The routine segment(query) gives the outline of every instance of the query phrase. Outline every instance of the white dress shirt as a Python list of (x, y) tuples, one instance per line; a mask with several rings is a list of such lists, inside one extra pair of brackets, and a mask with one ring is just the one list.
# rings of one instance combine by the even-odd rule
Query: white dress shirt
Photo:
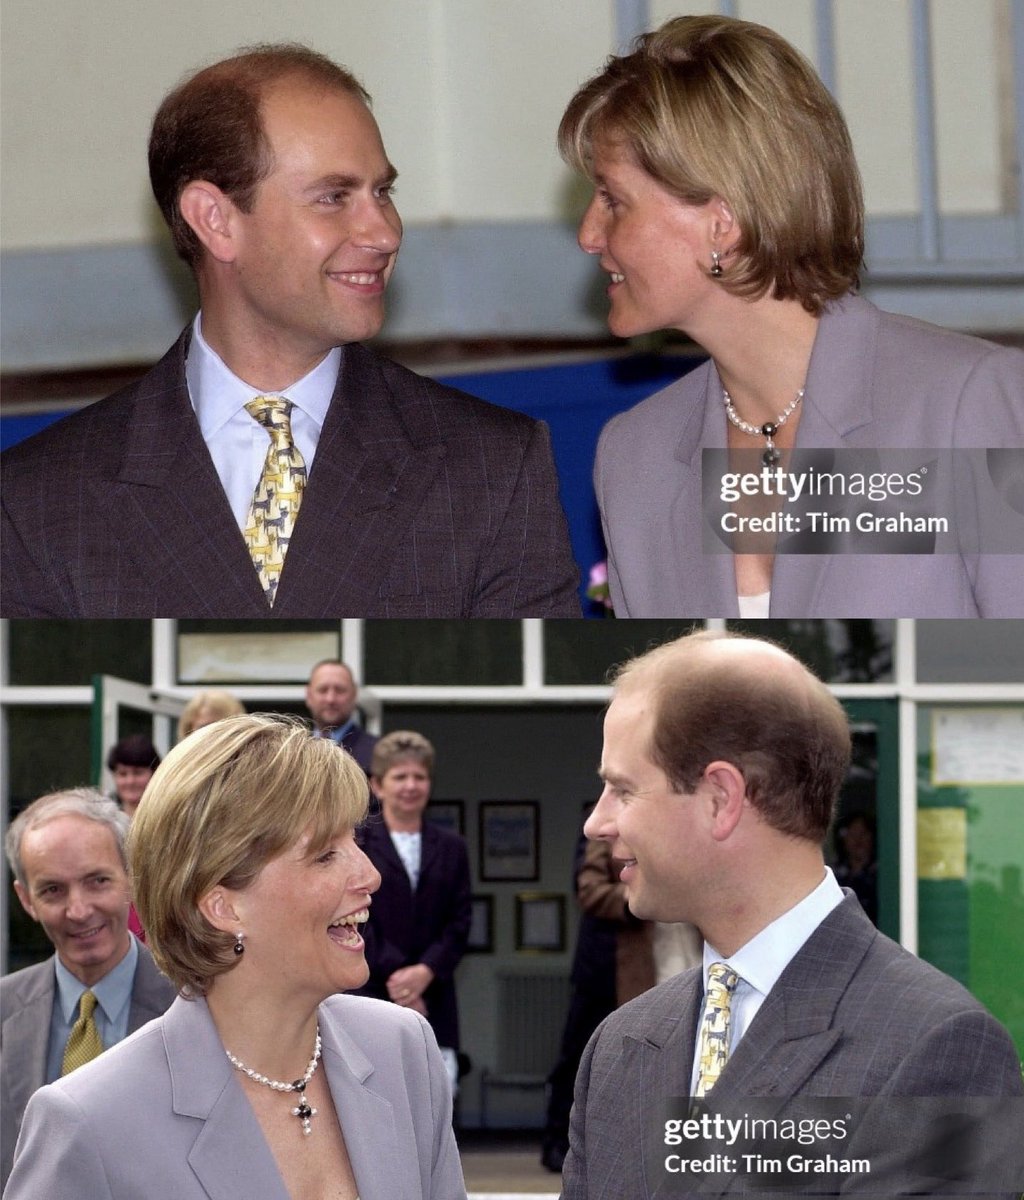
[(278, 392), (262, 392), (235, 375), (202, 337), (201, 313), (197, 313), (186, 363), (186, 379), (191, 402), (238, 527), (244, 529), (255, 490), (263, 468), (271, 436), (245, 409), (244, 405), (260, 394), (285, 395), (294, 405), (291, 417), (292, 437), (310, 473), (320, 433), (335, 390), (341, 359), (341, 348), (333, 348), (309, 374)]
[[(740, 976), (730, 1006), (729, 1052), (733, 1052), (763, 1003), (785, 969), (828, 914), (843, 901), (844, 895), (830, 868), (826, 867), (823, 880), (809, 895), (762, 930), (731, 956), (724, 957), (705, 941), (703, 956), (704, 990), (706, 996), (709, 967), (716, 962), (724, 962)], [(691, 1081), (691, 1094), (695, 1094), (700, 1065), (697, 1051), (700, 1035), (699, 1021), (694, 1046), (694, 1060)]]

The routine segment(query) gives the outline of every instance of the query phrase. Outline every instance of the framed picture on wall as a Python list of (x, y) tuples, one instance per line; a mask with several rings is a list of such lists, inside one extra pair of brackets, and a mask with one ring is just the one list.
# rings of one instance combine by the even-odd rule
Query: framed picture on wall
[(565, 948), (565, 895), (556, 893), (524, 892), (516, 895), (515, 930), (515, 949), (520, 952), (545, 953), (563, 952)]
[(464, 836), (464, 802), (460, 800), (438, 800), (430, 799), (425, 814), (426, 819), (451, 832)]
[(471, 922), (466, 952), (475, 953), (494, 953), (494, 926), (493, 895), (471, 895)]
[(506, 881), (531, 882), (539, 879), (539, 804), (535, 801), (489, 801), (479, 805), (479, 849), (480, 879), (486, 882)]

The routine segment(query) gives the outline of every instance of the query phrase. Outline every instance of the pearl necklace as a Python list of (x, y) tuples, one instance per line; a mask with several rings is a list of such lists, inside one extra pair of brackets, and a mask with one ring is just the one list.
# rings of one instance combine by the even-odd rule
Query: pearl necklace
[(723, 385), (723, 396), (727, 417), (733, 425), (751, 436), (762, 436), (766, 438), (766, 448), (762, 455), (762, 460), (766, 466), (772, 466), (780, 460), (781, 456), (774, 443), (773, 439), (778, 429), (785, 423), (804, 397), (804, 388), (800, 389), (793, 400), (774, 421), (757, 426), (743, 420), (736, 411), (731, 396)]
[(310, 1105), (305, 1095), (305, 1089), (317, 1069), (321, 1054), (321, 1037), (318, 1025), (314, 1050), (303, 1077), (290, 1083), (273, 1080), (248, 1067), (225, 1048), (226, 1055), (232, 1066), (256, 1082), (281, 1092), (296, 1092), (300, 1094), (297, 1106), (291, 1109), (291, 1115), (298, 1117), (301, 1122), (304, 1136), (311, 1134), (311, 1118), (317, 1114), (318, 1110)]

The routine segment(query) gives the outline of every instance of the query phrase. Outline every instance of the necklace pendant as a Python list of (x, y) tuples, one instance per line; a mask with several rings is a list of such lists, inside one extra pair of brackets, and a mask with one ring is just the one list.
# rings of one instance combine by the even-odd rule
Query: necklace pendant
[(761, 434), (768, 439), (772, 439), (777, 431), (777, 425), (771, 422), (767, 422), (761, 426)]
[(769, 467), (773, 466), (779, 462), (781, 458), (780, 452), (775, 447), (768, 447), (762, 454), (762, 462)]

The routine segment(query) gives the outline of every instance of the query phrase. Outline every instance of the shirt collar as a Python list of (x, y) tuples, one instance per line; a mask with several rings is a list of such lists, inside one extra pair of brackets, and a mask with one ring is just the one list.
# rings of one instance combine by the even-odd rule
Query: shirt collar
[[(190, 398), (205, 441), (209, 440), (256, 395), (263, 394), (233, 373), (203, 337), (200, 312), (195, 316), (185, 370)], [(323, 425), (336, 388), (342, 354), (341, 347), (335, 347), (306, 375), (274, 395), (283, 394), (317, 425), (318, 431)]]
[(71, 1024), (75, 1018), (81, 996), (87, 990), (91, 990), (108, 1021), (113, 1021), (130, 998), (139, 954), (137, 939), (129, 934), (130, 942), (128, 951), (119, 963), (100, 980), (89, 988), (70, 972), (56, 956), (55, 963), (58, 996), (66, 1024)]
[(725, 958), (705, 941), (703, 961), (705, 989), (710, 965), (715, 962), (725, 962), (737, 972), (743, 981), (766, 997), (785, 969), (815, 930), (832, 910), (843, 901), (844, 895), (830, 868), (825, 867), (824, 878), (810, 894), (763, 929), (729, 958)]

